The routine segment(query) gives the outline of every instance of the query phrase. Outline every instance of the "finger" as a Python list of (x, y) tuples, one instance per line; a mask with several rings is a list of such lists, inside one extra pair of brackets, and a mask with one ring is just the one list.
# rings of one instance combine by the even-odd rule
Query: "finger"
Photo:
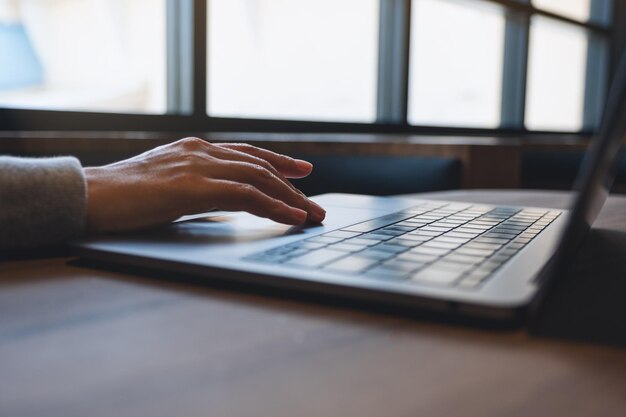
[[(254, 155), (225, 147), (218, 146), (205, 142), (205, 151), (211, 156), (227, 161), (237, 161), (259, 166), (264, 168), (288, 186), (292, 190), (303, 198), (306, 203), (304, 207), (311, 215), (309, 220), (313, 222), (321, 222), (325, 217), (326, 211), (316, 203), (309, 199), (288, 180), (271, 164), (267, 161)], [(226, 179), (231, 179), (248, 183), (252, 182), (250, 178), (225, 178)]]
[(225, 160), (230, 160), (246, 162), (261, 166), (270, 171), (279, 178), (291, 187), (296, 189), (287, 179), (284, 175), (275, 168), (271, 163), (264, 159), (257, 156), (226, 147), (210, 144), (208, 144), (207, 151), (209, 155)]
[(235, 161), (222, 161), (211, 168), (211, 175), (215, 177), (244, 184), (248, 184), (252, 185), (264, 193), (272, 197), (280, 200), (293, 207), (297, 207), (307, 212), (309, 221), (317, 223), (321, 222), (325, 216), (325, 211), (302, 194), (286, 184), (282, 181), (270, 171), (258, 165), (245, 162)]
[(238, 143), (234, 144), (229, 143), (227, 144), (216, 144), (216, 146), (234, 150), (258, 157), (268, 162), (284, 175), (289, 178), (302, 178), (308, 176), (312, 171), (313, 165), (306, 161), (293, 158), (264, 149), (247, 144)]
[(306, 221), (307, 215), (306, 211), (291, 206), (277, 199), (270, 197), (252, 185), (239, 183), (231, 181), (212, 179), (208, 181), (204, 197), (209, 201), (215, 202), (218, 209), (229, 211), (245, 211), (257, 216), (270, 219), (277, 222), (286, 224), (295, 225), (303, 224)]

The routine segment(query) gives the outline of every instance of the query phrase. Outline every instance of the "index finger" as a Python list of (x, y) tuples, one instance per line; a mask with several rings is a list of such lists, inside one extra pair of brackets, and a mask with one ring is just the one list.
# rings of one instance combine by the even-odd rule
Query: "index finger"
[(302, 178), (307, 176), (311, 173), (313, 166), (311, 163), (303, 160), (292, 158), (291, 157), (247, 144), (241, 143), (225, 143), (223, 144), (214, 144), (217, 146), (242, 152), (252, 155), (265, 160), (273, 166), (282, 174), (288, 178)]

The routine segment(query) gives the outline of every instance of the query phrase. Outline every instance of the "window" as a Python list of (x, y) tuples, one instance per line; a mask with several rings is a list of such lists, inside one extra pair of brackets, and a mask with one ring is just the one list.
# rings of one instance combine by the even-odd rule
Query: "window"
[(577, 131), (583, 128), (583, 117), (584, 105), (586, 53), (588, 45), (586, 35), (582, 29), (550, 20), (537, 15), (531, 22), (528, 71), (528, 87), (526, 105), (526, 125), (532, 130), (550, 130)]
[(376, 117), (376, 88), (378, 0), (210, 0), (208, 16), (209, 43), (208, 56), (208, 113), (213, 116), (255, 118), (374, 122)]
[(601, 24), (606, 24), (610, 19), (610, 7), (611, 0), (534, 0), (533, 3), (537, 8), (559, 15), (582, 22), (591, 22)]
[(224, 130), (412, 132), (419, 131), (497, 134), (503, 132), (589, 132), (598, 126), (608, 82), (608, 52), (614, 24), (611, 14), (615, 4), (610, 0), (0, 0), (0, 120), (13, 129), (119, 129), (199, 131)]
[(0, 48), (3, 52), (0, 58), (0, 107), (101, 111), (163, 113), (165, 108), (165, 0), (135, 0), (113, 1), (87, 0), (0, 0)]
[(462, 0), (412, 0), (408, 110), (408, 123), (415, 125), (423, 125), (526, 129), (533, 131), (559, 131), (574, 132), (596, 128), (599, 120), (605, 87), (610, 0), (543, 0), (521, 1), (517, 8), (504, 1)]
[(489, 4), (478, 4), (471, 0), (414, 0), (412, 9), (410, 55), (408, 120), (413, 125), (441, 125), (497, 128), (500, 124), (501, 90), (505, 20), (502, 10)]

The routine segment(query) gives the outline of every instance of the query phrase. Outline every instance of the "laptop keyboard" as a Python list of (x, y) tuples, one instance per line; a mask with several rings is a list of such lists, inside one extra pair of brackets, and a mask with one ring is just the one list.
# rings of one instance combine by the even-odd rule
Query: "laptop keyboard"
[(561, 212), (556, 210), (526, 209), (452, 203), (431, 203), (427, 202), (405, 210), (251, 255), (243, 259), (255, 262), (277, 264), (300, 269), (317, 270), (360, 276), (373, 279), (441, 286), (454, 286), (467, 289), (477, 288), (559, 216)]

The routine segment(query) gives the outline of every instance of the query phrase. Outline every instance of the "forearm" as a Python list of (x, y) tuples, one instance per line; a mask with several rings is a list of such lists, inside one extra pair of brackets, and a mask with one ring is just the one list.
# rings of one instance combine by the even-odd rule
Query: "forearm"
[(73, 157), (39, 159), (4, 157), (0, 157), (0, 249), (16, 249), (37, 247), (58, 244), (82, 234), (84, 230), (87, 204), (85, 179), (80, 163)]

